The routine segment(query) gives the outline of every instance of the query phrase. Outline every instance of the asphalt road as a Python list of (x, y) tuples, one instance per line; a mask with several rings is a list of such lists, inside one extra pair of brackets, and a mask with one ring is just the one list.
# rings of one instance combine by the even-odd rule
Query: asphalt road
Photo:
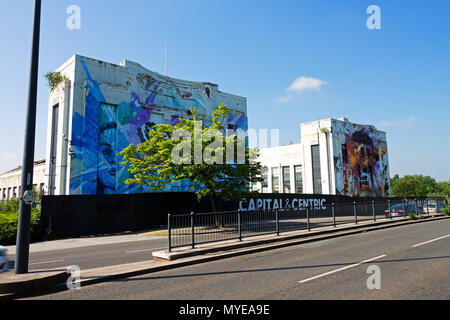
[[(195, 265), (121, 280), (84, 287), (80, 289), (33, 297), (29, 299), (81, 299), (85, 300), (112, 299), (143, 299), (200, 300), (215, 299), (219, 300), (318, 299), (450, 299), (450, 220), (442, 220), (386, 229), (242, 256)], [(368, 278), (374, 275), (366, 273), (372, 265), (380, 268), (380, 289), (369, 289), (367, 285)]]
[[(146, 240), (109, 244), (96, 245), (84, 247), (59, 250), (55, 250), (30, 253), (29, 270), (58, 268), (72, 265), (76, 265), (83, 269), (87, 269), (136, 262), (149, 260), (153, 260), (152, 251), (162, 250), (167, 248), (167, 237), (157, 237)], [(15, 255), (7, 255), (12, 267)]]

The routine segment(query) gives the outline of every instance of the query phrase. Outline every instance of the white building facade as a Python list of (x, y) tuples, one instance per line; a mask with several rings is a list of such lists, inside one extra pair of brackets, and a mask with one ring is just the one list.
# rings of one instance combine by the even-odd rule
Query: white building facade
[[(0, 200), (6, 200), (18, 198), (22, 197), (21, 190), (21, 183), (22, 167), (18, 167), (18, 168), (8, 171), (0, 175)], [(33, 181), (33, 186), (35, 190), (43, 193), (47, 193), (47, 186), (48, 176), (45, 170), (46, 167), (45, 160), (42, 160), (34, 162)]]
[[(212, 123), (211, 114), (220, 104), (224, 104), (232, 111), (226, 120), (227, 127), (247, 131), (247, 102), (246, 98), (219, 91), (218, 85), (207, 82), (195, 82), (171, 78), (151, 71), (134, 62), (126, 60), (117, 65), (81, 56), (75, 55), (55, 71), (66, 78), (58, 86), (50, 91), (48, 110), (48, 117), (46, 167), (48, 178), (49, 193), (55, 195), (82, 194), (117, 194), (151, 192), (148, 186), (126, 185), (125, 180), (129, 178), (129, 173), (126, 167), (120, 166), (121, 158), (117, 154), (127, 146), (141, 143), (148, 139), (148, 131), (156, 124), (173, 124), (178, 122), (179, 118), (189, 117), (189, 108), (196, 107), (205, 125)], [(189, 191), (189, 184), (185, 182), (168, 186), (164, 191)]]
[(297, 193), (360, 196), (368, 196), (385, 197), (390, 195), (389, 167), (386, 136), (385, 132), (377, 130), (374, 126), (350, 123), (347, 118), (334, 119), (330, 118), (301, 124), (301, 143), (271, 148), (261, 149), (259, 160), (263, 167), (263, 176), (265, 182), (257, 184), (256, 189), (264, 193)]

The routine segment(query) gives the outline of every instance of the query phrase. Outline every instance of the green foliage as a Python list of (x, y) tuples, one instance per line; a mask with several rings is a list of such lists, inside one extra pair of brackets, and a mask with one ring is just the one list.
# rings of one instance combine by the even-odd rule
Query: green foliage
[(442, 210), (442, 214), (443, 213), (448, 216), (450, 216), (450, 205), (447, 206), (447, 207)]
[(415, 214), (411, 212), (409, 214), (409, 219), (412, 220), (417, 220), (417, 218)]
[(450, 198), (450, 182), (436, 182), (436, 180), (429, 176), (417, 175), (407, 175), (401, 178), (396, 174), (391, 180), (391, 190), (392, 196), (396, 197), (417, 196), (441, 196), (445, 197)]
[(10, 200), (6, 200), (0, 201), (0, 214), (12, 213), (17, 212), (18, 214), (19, 208), (19, 199), (8, 199)]
[(66, 76), (62, 76), (60, 72), (50, 72), (44, 75), (48, 83), (48, 85), (51, 89), (55, 89), (61, 82), (66, 81), (68, 80)]
[(33, 190), (32, 188), (33, 194), (32, 198), (33, 208), (39, 206), (40, 206), (42, 198), (43, 192), (41, 190), (37, 190), (35, 186), (33, 186)]
[[(218, 132), (224, 129), (224, 122), (231, 111), (221, 104), (212, 114), (213, 125), (207, 129), (198, 117), (198, 111), (195, 107), (188, 113), (193, 119), (185, 119), (179, 118), (180, 122), (174, 126), (167, 124), (158, 124), (149, 133), (150, 139), (136, 146), (131, 145), (120, 152), (124, 159), (121, 165), (127, 165), (131, 177), (125, 181), (129, 184), (149, 185), (156, 191), (164, 189), (167, 184), (188, 180), (192, 183), (191, 191), (195, 191), (199, 201), (205, 197), (209, 197), (214, 211), (218, 210), (218, 198), (225, 200), (237, 200), (244, 196), (252, 196), (258, 193), (248, 191), (251, 184), (262, 181), (260, 163), (255, 161), (258, 156), (258, 150), (245, 147), (245, 142), (240, 140), (236, 134), (224, 136), (221, 132), (219, 136), (211, 134), (210, 128), (214, 129)], [(211, 157), (218, 157), (220, 161), (211, 163), (207, 163), (206, 159), (198, 161), (198, 151), (199, 147), (202, 155), (210, 153)], [(234, 159), (230, 162), (226, 157), (226, 146), (234, 146)], [(245, 150), (245, 163), (241, 164), (236, 161), (238, 150)], [(179, 156), (178, 162), (172, 159), (173, 154)], [(177, 136), (182, 131), (189, 136)], [(218, 141), (224, 141), (219, 146), (214, 143)], [(189, 150), (186, 154), (183, 150)]]
[[(17, 231), (18, 214), (18, 210), (13, 212), (0, 212), (0, 245), (13, 245), (16, 243)], [(40, 220), (40, 210), (34, 207), (31, 212), (30, 238), (31, 241), (38, 241), (42, 239), (42, 230)]]

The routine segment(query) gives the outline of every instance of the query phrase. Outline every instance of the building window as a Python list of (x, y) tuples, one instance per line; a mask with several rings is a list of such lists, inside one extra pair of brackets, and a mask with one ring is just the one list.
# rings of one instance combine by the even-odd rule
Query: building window
[(270, 170), (272, 170), (272, 192), (274, 193), (278, 193), (280, 192), (279, 187), (279, 167), (274, 167)]
[(321, 173), (320, 158), (320, 154), (319, 145), (312, 145), (311, 148), (312, 159), (313, 187), (313, 193), (316, 194), (322, 194), (322, 184)]
[(12, 198), (17, 198), (16, 191), (17, 188), (15, 187), (13, 187), (13, 191)]
[(290, 193), (290, 167), (288, 166), (282, 168), (283, 176), (283, 193)]
[(295, 184), (295, 192), (299, 194), (302, 194), (303, 192), (303, 183), (302, 170), (302, 166), (300, 165), (296, 165), (298, 166), (294, 166)]
[(268, 169), (267, 167), (263, 167), (261, 172), (263, 181), (262, 182), (262, 187), (261, 192), (263, 193), (268, 191)]
[(59, 108), (59, 104), (55, 104), (52, 109), (52, 120), (50, 152), (49, 175), (49, 191), (50, 189), (53, 196), (56, 182), (56, 158), (57, 154), (58, 132), (58, 128)]

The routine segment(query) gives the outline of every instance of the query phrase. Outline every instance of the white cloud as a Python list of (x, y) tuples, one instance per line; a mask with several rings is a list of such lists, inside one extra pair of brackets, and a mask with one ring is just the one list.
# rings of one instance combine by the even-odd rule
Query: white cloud
[(300, 92), (308, 90), (320, 90), (321, 86), (327, 84), (326, 82), (322, 80), (309, 77), (307, 77), (301, 76), (303, 77), (298, 77), (291, 85), (287, 90), (288, 91)]
[(380, 126), (383, 127), (405, 126), (413, 126), (416, 122), (416, 118), (412, 116), (407, 119), (403, 119), (395, 121), (384, 121), (380, 123)]
[(286, 103), (290, 101), (293, 97), (289, 92), (291, 92), (300, 93), (304, 91), (310, 90), (314, 90), (319, 91), (323, 85), (327, 84), (328, 83), (322, 80), (309, 77), (301, 76), (296, 79), (286, 90), (288, 92), (286, 95), (279, 97), (276, 99), (277, 103)]
[(286, 103), (290, 101), (292, 97), (292, 95), (290, 94), (288, 94), (277, 98), (276, 101), (279, 103)]

